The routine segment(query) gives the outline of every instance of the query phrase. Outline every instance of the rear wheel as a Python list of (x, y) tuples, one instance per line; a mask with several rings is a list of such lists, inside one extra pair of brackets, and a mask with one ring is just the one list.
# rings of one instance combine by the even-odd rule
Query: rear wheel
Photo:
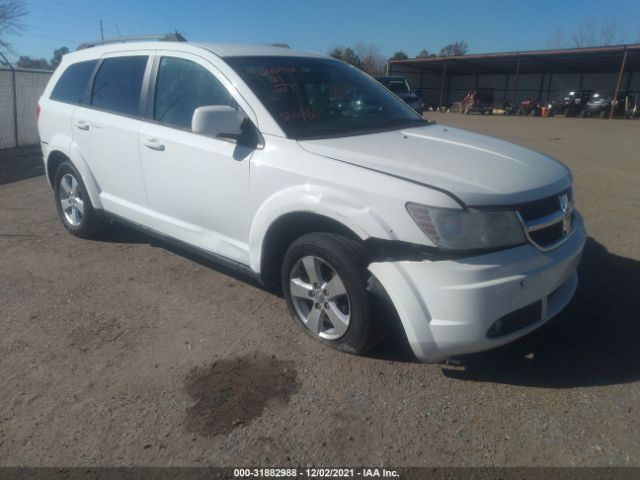
[(604, 111), (600, 112), (599, 117), (601, 119), (607, 119), (608, 117), (609, 112), (606, 110), (602, 110)]
[(74, 235), (83, 238), (88, 238), (94, 236), (105, 228), (107, 224), (105, 220), (99, 217), (92, 204), (81, 176), (70, 161), (64, 161), (58, 168), (55, 174), (54, 193), (57, 210), (60, 219), (67, 230)]
[(366, 251), (358, 242), (342, 236), (328, 233), (310, 233), (302, 236), (292, 243), (284, 257), (281, 274), (282, 289), (290, 312), (296, 322), (305, 332), (318, 341), (337, 350), (358, 354), (364, 353), (372, 347), (380, 337), (371, 319), (371, 300), (366, 289), (368, 274), (366, 268)]

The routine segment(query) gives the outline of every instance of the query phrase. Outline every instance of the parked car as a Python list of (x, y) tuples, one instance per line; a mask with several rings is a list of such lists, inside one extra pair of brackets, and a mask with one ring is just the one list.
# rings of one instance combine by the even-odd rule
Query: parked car
[(494, 94), (493, 90), (470, 90), (465, 96), (461, 102), (460, 113), (467, 115), (471, 113), (492, 114), (494, 107)]
[(634, 107), (633, 103), (632, 96), (624, 92), (619, 92), (618, 96), (615, 102), (612, 101), (613, 93), (606, 91), (597, 91), (593, 93), (581, 114), (582, 117), (597, 117), (604, 119), (608, 118), (612, 107), (612, 103), (615, 103), (613, 115), (618, 117), (629, 118), (633, 116)]
[(416, 111), (417, 113), (422, 114), (424, 109), (422, 98), (423, 91), (420, 89), (412, 90), (408, 81), (405, 77), (399, 76), (376, 76), (375, 79), (398, 96), (408, 105)]
[(575, 90), (571, 91), (565, 91), (560, 93), (553, 102), (549, 103), (549, 115), (552, 116), (557, 114), (561, 114), (569, 117), (577, 115), (581, 113), (592, 94), (592, 90)]
[[(295, 323), (317, 341), (344, 352), (363, 353), (383, 337), (384, 320), (372, 315), (377, 301), (387, 301), (395, 309), (415, 356), (422, 361), (441, 361), (451, 356), (494, 348), (527, 334), (557, 315), (569, 302), (577, 288), (577, 267), (586, 238), (581, 218), (574, 208), (571, 172), (551, 157), (508, 142), (425, 121), (395, 95), (367, 75), (341, 61), (326, 56), (272, 46), (251, 46), (142, 41), (91, 46), (64, 56), (39, 101), (38, 125), (46, 173), (60, 220), (69, 233), (82, 238), (98, 236), (112, 220), (128, 224), (239, 271), (282, 292)], [(80, 249), (67, 263), (70, 272), (85, 265)]]

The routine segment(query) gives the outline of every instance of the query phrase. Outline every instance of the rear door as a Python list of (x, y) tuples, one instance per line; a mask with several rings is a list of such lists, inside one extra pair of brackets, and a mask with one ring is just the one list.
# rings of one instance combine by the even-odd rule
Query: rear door
[(100, 198), (105, 209), (113, 213), (134, 221), (141, 221), (144, 217), (142, 210), (147, 204), (139, 155), (138, 133), (141, 123), (141, 113), (143, 109), (143, 97), (142, 93), (149, 67), (150, 52), (119, 52), (115, 54), (105, 55), (93, 77), (86, 102), (75, 110), (72, 119), (73, 140), (90, 169), (100, 190)]
[(190, 126), (195, 108), (208, 105), (228, 105), (244, 112), (239, 103), (243, 102), (229, 81), (208, 61), (196, 55), (166, 51), (157, 53), (149, 92), (147, 119), (141, 124), (139, 140), (145, 184), (152, 216), (148, 221), (151, 227), (172, 237), (242, 263), (248, 263), (248, 196), (250, 160), (255, 149), (232, 141), (193, 133)]

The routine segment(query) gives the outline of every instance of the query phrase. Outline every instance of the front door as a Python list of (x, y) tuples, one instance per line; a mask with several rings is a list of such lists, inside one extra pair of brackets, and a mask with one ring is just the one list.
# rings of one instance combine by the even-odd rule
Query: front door
[(250, 161), (254, 148), (239, 145), (231, 141), (192, 133), (191, 123), (194, 110), (200, 106), (213, 105), (229, 105), (235, 108), (240, 108), (228, 90), (216, 76), (215, 69), (197, 56), (168, 53), (158, 55), (151, 117), (140, 126), (139, 137), (143, 174), (152, 217), (147, 223), (154, 229), (195, 246), (242, 263), (248, 264), (248, 186)]

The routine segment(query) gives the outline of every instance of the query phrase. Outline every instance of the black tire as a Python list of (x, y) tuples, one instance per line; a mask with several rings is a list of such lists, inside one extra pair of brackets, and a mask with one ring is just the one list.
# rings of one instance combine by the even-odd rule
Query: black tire
[[(82, 238), (90, 238), (95, 236), (102, 231), (108, 226), (108, 222), (97, 213), (92, 204), (81, 176), (70, 161), (65, 161), (60, 164), (55, 173), (54, 188), (54, 199), (59, 217), (64, 227), (73, 235)], [(83, 205), (83, 210), (81, 218), (77, 225), (72, 225), (63, 210), (60, 191), (61, 191), (63, 177), (70, 175), (75, 179), (81, 200)]]
[(601, 119), (608, 119), (609, 112), (606, 110), (604, 110), (600, 112), (599, 117)]
[(565, 117), (573, 117), (577, 114), (575, 114), (575, 109), (571, 108), (567, 108), (565, 112)]
[(537, 108), (533, 108), (530, 112), (529, 115), (532, 116), (538, 116), (538, 110)]
[(580, 115), (583, 118), (587, 118), (588, 114), (586, 110), (583, 110)]
[[(302, 236), (292, 243), (285, 254), (281, 270), (281, 281), (282, 289), (288, 308), (296, 323), (309, 335), (316, 340), (334, 349), (354, 354), (363, 354), (382, 340), (381, 330), (383, 325), (374, 325), (371, 316), (371, 305), (372, 299), (366, 289), (369, 275), (367, 269), (367, 253), (364, 247), (356, 241), (343, 236), (327, 233), (310, 233)], [(350, 319), (346, 332), (339, 339), (329, 340), (321, 337), (307, 328), (297, 312), (291, 293), (290, 278), (301, 258), (312, 256), (320, 259), (332, 268), (339, 276), (345, 286), (349, 301)]]

